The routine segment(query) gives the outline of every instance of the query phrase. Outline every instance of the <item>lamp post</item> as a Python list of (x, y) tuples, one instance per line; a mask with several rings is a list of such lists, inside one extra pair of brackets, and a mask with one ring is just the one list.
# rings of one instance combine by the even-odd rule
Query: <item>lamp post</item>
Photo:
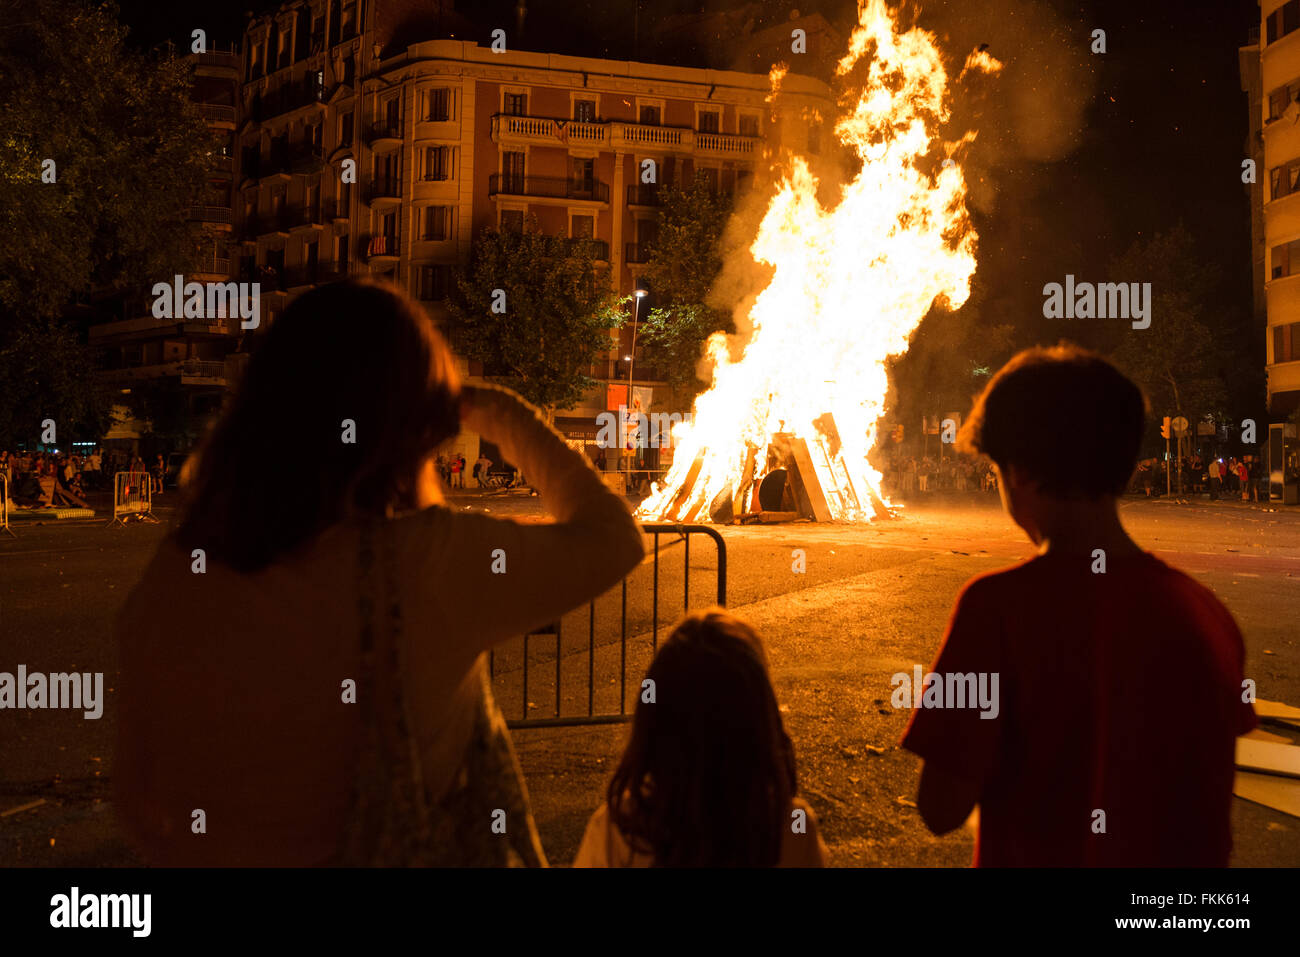
[(631, 409), (634, 394), (633, 377), (640, 302), (649, 293), (644, 287), (644, 283), (638, 280), (634, 293), (635, 299), (632, 346), (631, 353), (627, 358), (629, 363), (628, 386), (628, 405)]

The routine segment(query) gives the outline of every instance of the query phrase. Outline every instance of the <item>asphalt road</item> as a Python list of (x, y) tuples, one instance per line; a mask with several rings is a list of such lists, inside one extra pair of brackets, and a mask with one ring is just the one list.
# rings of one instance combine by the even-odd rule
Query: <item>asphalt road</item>
[[(888, 706), (889, 675), (932, 660), (957, 589), (971, 576), (1028, 557), (1032, 549), (988, 494), (910, 503), (898, 520), (867, 526), (785, 525), (726, 528), (728, 606), (757, 626), (768, 644), (777, 690), (799, 758), (801, 789), (819, 816), (835, 865), (967, 865), (973, 838), (965, 830), (936, 839), (923, 828), (913, 805), (917, 760), (896, 747), (907, 717)], [(113, 617), (164, 531), (161, 525), (108, 529), (98, 523), (16, 524), (17, 540), (0, 536), (0, 671), (104, 671), (106, 690), (114, 687), (118, 661), (109, 635)], [(1300, 659), (1295, 628), (1300, 602), (1300, 510), (1128, 500), (1122, 514), (1136, 540), (1213, 589), (1237, 618), (1247, 641), (1247, 675), (1257, 680), (1260, 697), (1300, 705)], [(79, 865), (129, 863), (134, 859), (118, 837), (107, 800), (115, 717), (111, 689), (101, 721), (59, 711), (0, 711), (0, 812), (41, 800), (42, 805), (0, 818), (0, 864)], [(618, 754), (626, 726), (522, 728), (514, 735), (551, 863), (568, 864)], [(1237, 865), (1300, 866), (1300, 820), (1236, 799), (1234, 817)], [(497, 657), (499, 697), (510, 718), (544, 716), (554, 707), (553, 646), (534, 638), (528, 692), (522, 693), (522, 650), (504, 647)], [(597, 710), (617, 710), (618, 589), (596, 604)], [(629, 683), (634, 686), (648, 658), (656, 611), (649, 601), (653, 567), (649, 559), (628, 584)], [(661, 538), (659, 637), (681, 611), (682, 543)], [(713, 546), (691, 540), (691, 605), (711, 603), (717, 565)], [(541, 516), (539, 499), (470, 495), (455, 504), (529, 519)], [(586, 611), (565, 618), (564, 661), (584, 661), (589, 620)], [(585, 707), (584, 665), (566, 670), (558, 697), (565, 714)], [(803, 549), (807, 571), (792, 571), (793, 550)], [(158, 596), (158, 614), (171, 615), (166, 595)], [(1177, 716), (1171, 716), (1167, 734), (1179, 734)]]

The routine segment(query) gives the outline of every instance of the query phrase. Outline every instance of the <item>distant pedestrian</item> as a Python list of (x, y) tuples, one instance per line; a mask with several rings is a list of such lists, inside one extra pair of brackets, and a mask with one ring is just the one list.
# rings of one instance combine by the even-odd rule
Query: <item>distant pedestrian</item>
[(480, 456), (476, 461), (474, 469), (474, 474), (479, 488), (485, 487), (489, 470), (493, 463), (484, 453), (480, 452)]
[(1219, 499), (1219, 494), (1221, 483), (1220, 462), (1217, 458), (1210, 461), (1209, 468), (1210, 498), (1213, 501)]
[(1242, 500), (1247, 502), (1250, 498), (1250, 490), (1251, 486), (1248, 466), (1244, 460), (1237, 463), (1238, 475)]
[(452, 459), (450, 464), (451, 478), (450, 488), (463, 488), (463, 477), (462, 472), (464, 464), (464, 459), (457, 453)]

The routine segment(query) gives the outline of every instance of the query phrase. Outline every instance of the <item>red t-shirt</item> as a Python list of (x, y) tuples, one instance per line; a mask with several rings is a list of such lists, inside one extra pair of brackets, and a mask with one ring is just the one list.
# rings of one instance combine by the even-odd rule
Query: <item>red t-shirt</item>
[(1105, 573), (1092, 573), (1093, 559), (1044, 555), (1016, 567), (972, 579), (959, 595), (933, 673), (998, 673), (998, 717), (981, 719), (979, 707), (917, 709), (901, 744), (935, 766), (979, 783), (980, 824), (974, 866), (1227, 866), (1231, 846), (1230, 815), (1235, 739), (1257, 725), (1252, 705), (1242, 702), (1244, 645), (1232, 616), (1209, 590), (1149, 554), (1109, 560)]

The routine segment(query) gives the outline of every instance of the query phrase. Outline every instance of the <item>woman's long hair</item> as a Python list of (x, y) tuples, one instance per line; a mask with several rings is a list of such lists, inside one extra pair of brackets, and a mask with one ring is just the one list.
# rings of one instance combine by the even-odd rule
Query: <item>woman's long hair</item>
[(381, 516), (416, 504), (416, 484), (422, 464), (435, 447), (459, 431), (459, 381), (450, 352), (423, 311), (395, 287), (368, 280), (349, 280), (316, 288), (295, 299), (258, 339), (235, 395), (204, 442), (187, 463), (182, 481), (187, 493), (177, 536), (184, 548), (203, 547), (209, 556), (245, 573), (258, 570), (342, 520), (354, 516)]
[(678, 625), (657, 654), (646, 676), (654, 682), (654, 703), (638, 700), (628, 745), (606, 791), (610, 819), (637, 853), (652, 855), (654, 866), (775, 866), (780, 860), (783, 837), (791, 822), (791, 802), (798, 789), (794, 748), (783, 726), (761, 643), (751, 627), (719, 608), (690, 615)]

